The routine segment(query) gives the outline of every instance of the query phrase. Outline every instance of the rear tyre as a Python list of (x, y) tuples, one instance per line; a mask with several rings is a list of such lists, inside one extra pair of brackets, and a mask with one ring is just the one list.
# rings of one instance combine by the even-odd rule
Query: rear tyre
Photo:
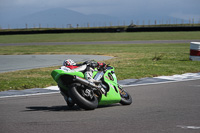
[(89, 89), (85, 88), (82, 87), (81, 84), (77, 83), (73, 83), (69, 89), (68, 91), (70, 96), (75, 103), (81, 108), (85, 109), (86, 110), (95, 110), (93, 109), (97, 108), (98, 104), (98, 100), (96, 96), (95, 96), (93, 91)]

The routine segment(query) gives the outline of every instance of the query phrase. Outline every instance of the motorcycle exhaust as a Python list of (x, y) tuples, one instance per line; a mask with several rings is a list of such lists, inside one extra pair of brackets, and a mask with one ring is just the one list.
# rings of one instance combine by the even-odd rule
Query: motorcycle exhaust
[(75, 75), (74, 78), (75, 81), (78, 81), (83, 84), (90, 87), (98, 89), (98, 90), (102, 88), (96, 85), (92, 82), (90, 82)]

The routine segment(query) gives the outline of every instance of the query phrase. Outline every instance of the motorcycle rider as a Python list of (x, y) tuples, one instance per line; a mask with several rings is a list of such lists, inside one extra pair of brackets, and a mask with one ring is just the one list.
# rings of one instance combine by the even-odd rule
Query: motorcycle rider
[(98, 62), (91, 60), (83, 62), (85, 63), (80, 64), (76, 64), (73, 60), (69, 59), (66, 59), (65, 61), (64, 59), (63, 66), (60, 68), (67, 71), (73, 70), (76, 71), (83, 71), (84, 73), (85, 79), (91, 82), (98, 83), (99, 81), (94, 80), (93, 77), (93, 73), (95, 68), (99, 69), (98, 70), (106, 67), (106, 65), (107, 64)]

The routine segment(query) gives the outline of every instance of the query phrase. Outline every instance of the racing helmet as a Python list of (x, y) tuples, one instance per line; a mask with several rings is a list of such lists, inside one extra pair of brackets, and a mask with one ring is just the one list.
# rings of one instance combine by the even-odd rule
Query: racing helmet
[(65, 59), (67, 60), (64, 60), (63, 65), (64, 66), (76, 65), (76, 64), (73, 60), (69, 59)]

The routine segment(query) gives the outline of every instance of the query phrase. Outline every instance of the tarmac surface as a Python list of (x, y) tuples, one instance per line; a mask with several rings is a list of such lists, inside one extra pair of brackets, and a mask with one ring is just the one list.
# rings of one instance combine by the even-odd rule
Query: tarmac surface
[(62, 66), (63, 61), (66, 59), (72, 59), (76, 62), (82, 62), (88, 60), (93, 60), (100, 61), (107, 60), (112, 58), (114, 57), (108, 56), (90, 55), (0, 55), (0, 73), (12, 71), (29, 69), (46, 67), (55, 66)]
[(0, 98), (0, 133), (53, 133), (57, 132), (60, 133), (64, 132), (71, 133), (103, 133), (101, 132), (110, 133), (120, 133), (124, 132), (129, 133), (200, 133), (200, 95), (200, 80), (190, 80), (192, 81), (174, 82), (162, 84), (142, 85), (124, 88), (129, 92), (133, 99), (133, 103), (128, 106), (123, 106), (119, 104), (114, 104), (105, 106), (101, 106), (94, 110), (90, 111), (86, 111), (81, 109), (77, 106), (70, 108), (67, 106), (63, 98), (59, 93), (44, 95)]

